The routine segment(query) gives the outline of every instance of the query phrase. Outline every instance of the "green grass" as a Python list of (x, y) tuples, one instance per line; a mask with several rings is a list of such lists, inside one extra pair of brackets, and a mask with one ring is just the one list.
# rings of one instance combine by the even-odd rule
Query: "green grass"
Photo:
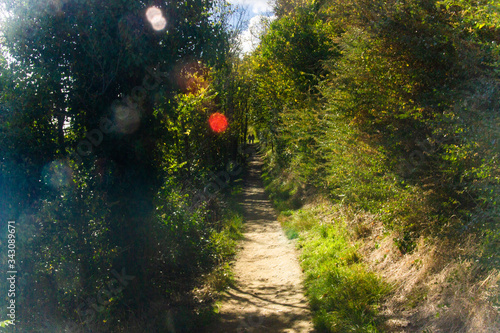
[(220, 256), (220, 261), (224, 262), (232, 257), (235, 253), (237, 240), (242, 239), (243, 215), (234, 207), (227, 210), (222, 221), (223, 229), (218, 232), (214, 231), (211, 235), (211, 242), (216, 249), (217, 255)]
[(316, 328), (321, 332), (379, 332), (377, 318), (379, 301), (389, 290), (388, 286), (384, 283), (373, 273), (368, 271), (362, 262), (355, 248), (349, 241), (345, 234), (345, 230), (337, 226), (319, 226), (313, 229), (302, 241), (303, 249), (302, 263), (306, 276), (306, 286), (312, 309)]
[(320, 332), (379, 332), (378, 307), (381, 300), (390, 290), (389, 286), (373, 273), (369, 271), (363, 262), (351, 237), (341, 221), (335, 224), (319, 224), (318, 211), (306, 209), (302, 209), (294, 212), (286, 211), (281, 214), (280, 219), (286, 233), (299, 236), (298, 245), (302, 249), (301, 264), (306, 276), (305, 285), (313, 314), (313, 318), (316, 329)]
[(300, 232), (311, 229), (315, 225), (317, 224), (317, 219), (313, 212), (306, 210), (298, 209), (300, 210), (294, 211), (286, 210), (281, 213), (282, 215), (280, 219), (283, 228), (286, 236), (290, 239), (295, 239), (299, 237)]

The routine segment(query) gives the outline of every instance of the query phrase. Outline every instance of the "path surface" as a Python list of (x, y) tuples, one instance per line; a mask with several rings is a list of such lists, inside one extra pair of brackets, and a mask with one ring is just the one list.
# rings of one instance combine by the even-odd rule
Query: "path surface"
[(240, 248), (233, 267), (236, 282), (234, 287), (230, 288), (222, 301), (220, 310), (222, 320), (207, 331), (213, 333), (271, 332), (275, 333), (282, 332), (314, 332), (307, 301), (303, 292), (302, 282), (303, 276), (298, 262), (294, 244), (286, 238), (277, 220), (272, 206), (264, 191), (260, 177), (262, 165), (260, 158), (254, 157), (250, 164), (249, 173), (247, 177), (242, 199), (242, 204), (245, 210), (245, 223), (244, 238), (240, 244)]

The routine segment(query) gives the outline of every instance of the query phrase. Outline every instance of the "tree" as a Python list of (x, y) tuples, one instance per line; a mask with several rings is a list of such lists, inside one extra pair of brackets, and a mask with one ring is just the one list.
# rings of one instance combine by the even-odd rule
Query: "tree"
[[(90, 0), (57, 2), (12, 0), (6, 3), (8, 16), (4, 25), (5, 48), (11, 62), (13, 85), (3, 84), (2, 106), (7, 116), (2, 116), (2, 148), (8, 152), (2, 161), (2, 191), (6, 191), (3, 180), (15, 174), (28, 184), (20, 187), (17, 198), (21, 204), (12, 214), (15, 219), (28, 207), (41, 212), (39, 240), (31, 244), (34, 255), (50, 261), (38, 271), (48, 273), (48, 279), (54, 279), (47, 267), (60, 268), (66, 262), (80, 261), (82, 267), (80, 298), (95, 294), (102, 282), (95, 277), (113, 267), (118, 271), (126, 267), (127, 273), (136, 277), (136, 282), (124, 291), (122, 296), (132, 309), (141, 309), (155, 292), (144, 274), (148, 262), (144, 248), (147, 239), (144, 225), (154, 221), (156, 195), (165, 181), (162, 146), (180, 144), (161, 119), (165, 114), (182, 111), (181, 102), (174, 97), (182, 89), (184, 76), (181, 70), (185, 64), (200, 62), (209, 67), (223, 64), (229, 47), (224, 22), (214, 20), (211, 15), (224, 6), (224, 1), (190, 0), (172, 2), (154, 1), (150, 6), (138, 1), (119, 0), (108, 2)], [(69, 256), (60, 247), (68, 244), (77, 256)], [(51, 253), (40, 254), (45, 243), (52, 243)], [(63, 234), (74, 235), (68, 239), (54, 240), (55, 235)], [(51, 226), (47, 220), (58, 221), (58, 226)], [(70, 215), (59, 210), (70, 210)], [(11, 182), (7, 188), (15, 188)], [(146, 11), (155, 8), (152, 14)]]

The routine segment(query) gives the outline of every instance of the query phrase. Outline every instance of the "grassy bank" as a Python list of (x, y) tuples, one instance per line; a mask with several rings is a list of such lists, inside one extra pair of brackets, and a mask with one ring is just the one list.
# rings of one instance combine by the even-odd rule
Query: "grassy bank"
[(378, 332), (381, 323), (378, 317), (380, 301), (390, 290), (390, 286), (371, 271), (363, 261), (359, 251), (359, 244), (355, 241), (347, 228), (346, 221), (331, 207), (324, 205), (312, 205), (295, 211), (283, 211), (280, 216), (280, 221), (286, 233), (289, 238), (298, 238), (298, 245), (301, 250), (301, 264), (306, 276), (305, 284), (313, 313), (315, 326), (319, 332), (347, 332), (351, 331), (366, 332)]
[(191, 299), (193, 302), (189, 308), (191, 315), (184, 317), (184, 321), (176, 323), (174, 332), (190, 332), (197, 331), (202, 332), (205, 327), (216, 319), (218, 315), (218, 301), (221, 293), (229, 286), (233, 283), (233, 275), (229, 263), (233, 258), (236, 253), (237, 241), (241, 239), (242, 235), (243, 221), (243, 214), (234, 197), (228, 199), (222, 220), (222, 229), (211, 234), (211, 242), (215, 246), (218, 259), (218, 265), (213, 268), (210, 272), (201, 276), (197, 287), (192, 290)]

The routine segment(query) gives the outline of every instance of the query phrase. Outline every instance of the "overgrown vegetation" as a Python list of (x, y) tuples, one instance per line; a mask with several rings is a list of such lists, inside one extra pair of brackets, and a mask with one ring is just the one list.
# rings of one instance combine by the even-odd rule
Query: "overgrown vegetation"
[[(332, 204), (355, 212), (354, 216), (369, 216), (373, 224), (365, 224), (364, 219), (349, 220), (349, 233), (362, 239), (363, 248), (367, 247), (375, 225), (386, 230), (376, 237), (387, 238), (402, 258), (420, 252), (419, 244), (432, 244), (442, 249), (450, 265), (454, 265), (453, 255), (468, 257), (461, 265), (473, 267), (466, 284), (489, 280), (498, 269), (500, 168), (498, 163), (500, 70), (500, 36), (499, 5), (494, 1), (332, 1), (276, 1), (278, 17), (268, 27), (257, 50), (245, 59), (255, 86), (250, 97), (252, 118), (256, 125), (267, 161), (265, 178), (270, 195), (279, 210), (298, 209), (318, 195), (327, 197)], [(351, 324), (326, 305), (317, 306), (314, 289), (328, 288), (327, 273), (324, 269), (322, 287), (308, 285), (319, 328), (324, 331), (348, 330)], [(315, 224), (307, 222), (307, 229), (285, 221), (285, 230), (289, 237), (303, 239), (305, 253), (310, 245), (320, 252), (319, 242), (311, 234)], [(473, 323), (463, 321), (457, 329), (475, 330)], [(417, 309), (427, 298), (413, 297), (412, 306)], [(413, 293), (428, 288), (422, 280)], [(333, 290), (324, 294), (325, 299), (336, 294)], [(324, 318), (329, 315), (331, 319), (326, 326)], [(466, 243), (469, 251), (460, 252)], [(376, 329), (365, 326), (360, 331)], [(370, 262), (373, 270), (379, 266)], [(309, 263), (303, 266), (313, 271)]]
[[(226, 262), (234, 252), (234, 242), (241, 226), (241, 217), (232, 215), (228, 200), (245, 162), (237, 147), (245, 140), (247, 122), (232, 93), (240, 84), (230, 48), (231, 37), (228, 22), (230, 8), (225, 1), (138, 2), (134, 1), (8, 1), (1, 1), (0, 110), (0, 210), (2, 251), (7, 255), (7, 221), (15, 221), (17, 230), (15, 268), (18, 272), (16, 283), (16, 330), (26, 332), (84, 331), (103, 332), (186, 332), (200, 329), (215, 292), (230, 281)], [(219, 124), (216, 130), (209, 126), (209, 117), (215, 113), (228, 124)], [(7, 267), (7, 256), (1, 256), (2, 267)], [(7, 291), (5, 278), (0, 286)]]

